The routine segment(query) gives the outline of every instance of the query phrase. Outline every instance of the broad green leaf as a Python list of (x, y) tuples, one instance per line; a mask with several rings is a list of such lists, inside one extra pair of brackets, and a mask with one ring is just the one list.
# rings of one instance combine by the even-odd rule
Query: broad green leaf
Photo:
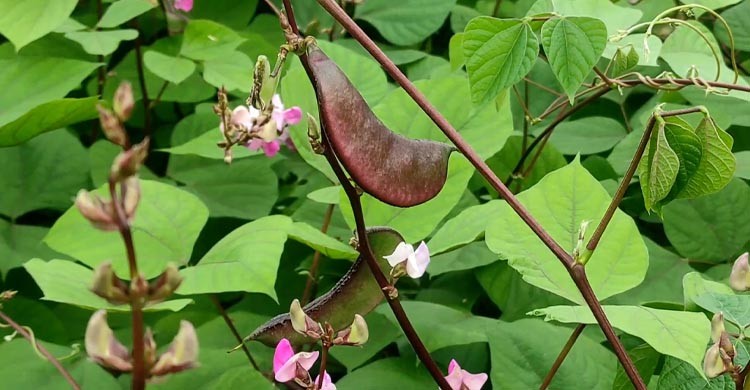
[(340, 198), (340, 191), (342, 190), (340, 186), (330, 186), (316, 190), (307, 194), (307, 198), (319, 203), (328, 204), (339, 204)]
[[(522, 168), (521, 172), (526, 173), (524, 177), (514, 178), (514, 188), (521, 190), (530, 188), (537, 183), (549, 173), (566, 165), (567, 162), (562, 154), (552, 145), (548, 144), (542, 150), (536, 162), (530, 172), (526, 172), (531, 162), (527, 160)], [(523, 140), (521, 136), (510, 136), (502, 149), (487, 161), (491, 169), (506, 183), (508, 179), (513, 174), (513, 170), (521, 157)], [(488, 191), (497, 197), (496, 191), (488, 185), (485, 185)]]
[(750, 179), (750, 151), (742, 151), (734, 153), (736, 164), (736, 170), (734, 176), (747, 180)]
[(620, 30), (624, 30), (635, 24), (641, 19), (642, 15), (641, 11), (632, 7), (626, 7), (618, 5), (608, 1), (600, 0), (580, 0), (568, 1), (546, 0), (539, 0), (533, 4), (527, 13), (527, 16), (531, 16), (553, 12), (566, 17), (575, 16), (580, 16), (594, 18), (598, 19), (604, 22), (607, 28), (608, 36), (615, 35)]
[[(112, 311), (130, 311), (130, 305), (114, 305), (109, 303), (89, 290), (93, 282), (94, 274), (93, 270), (84, 267), (72, 261), (55, 259), (47, 261), (36, 258), (30, 260), (24, 264), (24, 268), (32, 277), (43, 293), (43, 300), (65, 303), (91, 309), (106, 309)], [(144, 310), (151, 311), (164, 310), (179, 311), (192, 302), (192, 299), (174, 299), (147, 306)]]
[(209, 214), (213, 217), (233, 217), (247, 219), (256, 219), (269, 214), (278, 197), (278, 179), (275, 173), (270, 169), (270, 160), (264, 156), (238, 160), (229, 165), (220, 160), (209, 160), (197, 157), (179, 157), (170, 159), (168, 170), (168, 175), (177, 181), (186, 185), (185, 189), (197, 195), (209, 209)]
[[(53, 100), (62, 98), (69, 92), (80, 85), (81, 81), (100, 65), (99, 64), (69, 59), (46, 57), (28, 57), (21, 56), (11, 59), (0, 59), (0, 69), (4, 69), (0, 76), (0, 89), (4, 92), (0, 97), (0, 125), (5, 125), (17, 119), (35, 107)], [(28, 88), (33, 84), (34, 88)]]
[[(222, 149), (217, 146), (218, 142), (222, 141), (222, 137), (218, 126), (186, 142), (169, 148), (159, 149), (161, 151), (176, 155), (191, 155), (223, 161), (224, 153)], [(257, 156), (263, 153), (262, 151), (252, 151), (247, 148), (241, 147), (236, 147), (232, 149), (233, 162), (244, 157)]]
[[(538, 388), (543, 381), (559, 352), (563, 347), (572, 332), (572, 328), (556, 326), (537, 319), (523, 319), (510, 323), (499, 321), (487, 331), (493, 370), (489, 373), (494, 388), (506, 388), (529, 389)], [(602, 389), (610, 387), (617, 365), (615, 355), (600, 343), (584, 334), (575, 344), (551, 383), (551, 388), (560, 389)]]
[(724, 294), (713, 292), (706, 292), (692, 299), (696, 304), (712, 313), (722, 312), (726, 320), (733, 323), (743, 329), (750, 324), (750, 295)]
[(449, 61), (451, 66), (451, 70), (456, 70), (462, 68), (465, 64), (466, 60), (464, 56), (463, 47), (463, 39), (464, 33), (460, 32), (453, 35), (450, 40), (449, 45)]
[(254, 61), (244, 54), (236, 51), (227, 53), (219, 58), (204, 61), (203, 78), (210, 84), (218, 88), (225, 87), (227, 91), (239, 91), (245, 93), (249, 93), (252, 86), (252, 77), (251, 73), (254, 66)]
[(685, 184), (683, 189), (679, 192), (678, 197), (683, 198), (696, 198), (700, 196), (717, 192), (727, 185), (732, 178), (736, 167), (735, 156), (731, 153), (732, 143), (732, 137), (723, 130), (717, 127), (712, 118), (704, 118), (695, 131), (703, 149), (702, 157), (694, 173)]
[(12, 0), (1, 0), (0, 7), (3, 11), (0, 17), (0, 33), (12, 42), (17, 51), (31, 42), (51, 32), (65, 21), (70, 15), (77, 4), (77, 0), (26, 0), (22, 1)]
[(665, 124), (660, 123), (652, 133), (638, 168), (639, 176), (646, 209), (648, 211), (656, 209), (658, 211), (659, 202), (669, 194), (677, 178), (680, 166), (679, 157), (669, 144), (666, 135)]
[[(699, 4), (711, 9), (716, 9), (723, 8), (740, 2), (743, 0), (687, 0), (683, 1), (679, 1), (684, 4)], [(695, 10), (701, 12), (703, 10)]]
[(226, 26), (207, 20), (191, 20), (185, 29), (181, 48), (179, 54), (186, 57), (196, 60), (206, 60), (219, 59), (232, 52), (245, 40), (235, 32)]
[(463, 210), (455, 217), (445, 222), (435, 234), (433, 235), (428, 244), (431, 254), (435, 255), (452, 250), (460, 246), (470, 243), (483, 235), (488, 224), (500, 217), (502, 201), (491, 201), (484, 204), (470, 207)]
[(368, 0), (356, 8), (354, 18), (364, 20), (371, 24), (391, 43), (402, 46), (417, 44), (429, 36), (440, 28), (456, 3), (456, 0), (403, 0), (395, 3), (390, 0)]
[(503, 20), (483, 16), (471, 20), (466, 28), (463, 43), (466, 66), (471, 86), (472, 100), (475, 104), (492, 101), (500, 92), (518, 82), (531, 70), (539, 50), (539, 43), (529, 24), (518, 20)]
[(696, 272), (692, 272), (685, 275), (682, 281), (684, 298), (684, 305), (686, 310), (696, 311), (700, 310), (695, 301), (699, 296), (714, 293), (729, 295), (734, 293), (732, 289), (725, 283), (720, 283), (704, 279), (700, 273)]
[(49, 229), (44, 227), (27, 225), (15, 224), (0, 219), (0, 270), (4, 279), (10, 269), (20, 267), (28, 260), (35, 257), (40, 257), (51, 258), (57, 255), (51, 250), (45, 245), (41, 241)]
[[(611, 201), (605, 189), (586, 170), (577, 159), (567, 166), (548, 175), (532, 188), (518, 195), (518, 199), (556, 241), (570, 254), (577, 243), (580, 222), (589, 221), (591, 226), (586, 232), (587, 241)], [(501, 216), (489, 225), (485, 234), (485, 239), (489, 248), (502, 257), (508, 259), (509, 265), (522, 274), (524, 281), (583, 305), (583, 299), (568, 273), (559, 261), (521, 219), (517, 217), (509, 206), (504, 205)], [(598, 246), (586, 266), (588, 278), (599, 300), (629, 290), (642, 282), (648, 267), (648, 254), (644, 243), (632, 219), (621, 211), (617, 209)]]
[(426, 389), (435, 387), (434, 381), (423, 367), (415, 365), (413, 359), (402, 357), (387, 357), (389, 358), (380, 359), (353, 371), (336, 382), (336, 388), (340, 390), (378, 390), (388, 388), (421, 389)]
[[(710, 336), (711, 324), (704, 314), (688, 312), (655, 309), (646, 307), (634, 306), (610, 306), (604, 305), (604, 310), (612, 326), (642, 339), (660, 353), (676, 357), (689, 363), (698, 370), (702, 369), (701, 362)], [(546, 321), (552, 320), (567, 323), (573, 323), (596, 324), (596, 320), (587, 306), (555, 306), (533, 311), (532, 315), (544, 315)]]
[(723, 375), (707, 381), (702, 373), (702, 369), (697, 370), (688, 363), (676, 358), (666, 357), (655, 387), (659, 389), (684, 390), (733, 390), (737, 387), (729, 375)]
[(459, 33), (463, 32), (466, 26), (470, 20), (474, 18), (482, 15), (482, 13), (475, 8), (473, 8), (459, 4), (455, 6), (451, 12), (450, 19), (451, 30), (455, 33)]
[[(746, 16), (750, 10), (750, 3), (741, 1), (738, 5), (727, 9), (720, 14), (725, 19), (731, 30), (734, 39), (735, 49), (743, 51), (750, 51), (750, 22)], [(723, 23), (718, 22), (714, 24), (714, 34), (723, 44), (730, 45), (729, 36)]]
[(259, 292), (276, 299), (275, 286), (277, 271), (286, 240), (291, 238), (321, 251), (323, 255), (333, 258), (354, 258), (357, 254), (352, 248), (326, 235), (306, 224), (292, 221), (288, 216), (275, 215), (262, 218), (239, 227), (226, 236), (209, 250), (196, 266), (186, 268), (180, 272), (186, 278), (176, 293), (183, 295), (212, 293), (234, 291)]
[(639, 56), (635, 49), (631, 46), (625, 48), (618, 48), (611, 60), (611, 64), (610, 75), (617, 77), (624, 74), (639, 64)]
[(714, 263), (726, 262), (735, 258), (745, 248), (745, 244), (750, 240), (750, 188), (742, 181), (734, 178), (726, 187), (717, 193), (688, 200), (676, 200), (663, 207), (664, 230), (670, 242), (681, 255), (692, 260)]
[(145, 52), (143, 59), (145, 66), (156, 75), (175, 84), (179, 84), (193, 74), (196, 67), (194, 62), (184, 58), (176, 57), (164, 54), (157, 51), (150, 50)]
[(0, 199), (0, 213), (15, 218), (31, 211), (45, 208), (64, 209), (71, 205), (72, 201), (79, 189), (88, 185), (88, 158), (85, 150), (76, 137), (64, 130), (43, 134), (26, 143), (11, 148), (0, 148), (0, 164), (4, 172), (0, 177), (0, 186), (3, 190)]
[[(659, 66), (657, 61), (662, 47), (662, 41), (656, 36), (652, 35), (645, 39), (647, 43), (648, 51), (644, 50), (644, 42), (645, 34), (631, 34), (618, 41), (614, 42), (609, 41), (602, 54), (603, 57), (614, 60), (618, 51), (626, 55), (620, 57), (625, 59), (626, 69), (630, 69), (636, 66), (646, 66), (655, 67)], [(610, 73), (612, 76), (621, 75), (617, 70), (623, 68), (622, 64), (613, 63)]]
[[(413, 63), (429, 56), (429, 54), (420, 50), (411, 49), (394, 46), (383, 43), (378, 43), (378, 45), (394, 64), (399, 65), (405, 65)], [(370, 54), (355, 39), (349, 38), (345, 38), (341, 39), (336, 39), (335, 43), (354, 51), (363, 56), (370, 57)]]
[(605, 117), (593, 116), (571, 121), (566, 121), (557, 126), (550, 139), (550, 141), (561, 153), (569, 155), (584, 154), (593, 154), (609, 150), (613, 147), (627, 135), (627, 131), (622, 123), (611, 118)]
[(473, 242), (459, 248), (437, 255), (431, 254), (431, 261), (429, 269), (429, 275), (434, 276), (445, 273), (479, 268), (498, 261), (498, 256), (489, 250), (484, 242)]
[(601, 56), (607, 41), (607, 27), (601, 20), (587, 17), (564, 17), (549, 19), (542, 27), (541, 34), (543, 46), (553, 72), (567, 94), (572, 104), (574, 100), (576, 91)]
[(65, 34), (66, 38), (73, 40), (79, 43), (87, 53), (95, 55), (108, 55), (114, 52), (118, 47), (121, 41), (134, 40), (138, 35), (138, 30), (126, 29), (124, 30), (90, 31), (84, 31), (70, 32)]
[(106, 10), (97, 24), (97, 27), (104, 28), (114, 28), (156, 7), (156, 4), (148, 0), (119, 0), (112, 3)]
[[(247, 26), (250, 21), (255, 15), (255, 11), (260, 0), (213, 0), (208, 2), (195, 1), (189, 16), (195, 19), (209, 19), (222, 24), (233, 29), (241, 29)], [(297, 11), (297, 7), (295, 3), (295, 11)], [(278, 25), (273, 26), (278, 28)]]
[(86, 98), (70, 98), (54, 100), (35, 107), (18, 118), (0, 127), (0, 147), (17, 145), (29, 140), (38, 135), (97, 117), (96, 104), (98, 100), (95, 96)]
[[(429, 201), (414, 207), (402, 208), (391, 206), (381, 202), (371, 196), (365, 194), (361, 198), (364, 217), (368, 224), (373, 226), (386, 225), (401, 233), (407, 242), (413, 243), (426, 238), (448, 214), (453, 207), (459, 202), (474, 171), (472, 166), (462, 155), (454, 154), (450, 159), (448, 169), (448, 178), (443, 188), (437, 196)], [(350, 205), (343, 193), (340, 203), (344, 217), (350, 227), (354, 227), (354, 220)]]
[[(627, 350), (628, 355), (630, 356), (635, 366), (642, 378), (650, 378), (659, 366), (662, 355), (647, 344), (642, 344), (638, 346)], [(630, 390), (633, 386), (623, 367), (619, 364), (612, 390)], [(645, 379), (648, 384), (648, 379)]]
[(668, 196), (661, 201), (665, 203), (676, 197), (684, 197), (683, 191), (689, 182), (694, 179), (700, 170), (700, 166), (705, 149), (701, 142), (700, 138), (687, 122), (676, 117), (667, 119), (664, 129), (668, 143), (678, 157), (679, 161), (679, 168), (673, 185)]
[[(196, 196), (170, 185), (152, 181), (140, 180), (141, 198), (132, 224), (133, 240), (140, 272), (147, 278), (152, 278), (162, 273), (167, 263), (172, 262), (178, 265), (184, 265), (189, 261), (193, 246), (208, 217), (208, 209)], [(44, 241), (53, 249), (78, 260), (93, 268), (104, 261), (111, 260), (116, 273), (122, 277), (129, 276), (124, 244), (118, 232), (106, 232), (96, 229), (81, 215), (76, 207), (70, 207), (55, 223)], [(110, 198), (106, 185), (92, 192), (106, 199)]]

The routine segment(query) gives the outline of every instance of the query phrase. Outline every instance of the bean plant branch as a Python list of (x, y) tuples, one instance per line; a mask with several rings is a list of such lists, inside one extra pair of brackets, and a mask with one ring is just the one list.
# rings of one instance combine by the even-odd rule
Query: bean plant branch
[[(309, 270), (305, 288), (301, 302), (302, 306), (306, 305), (311, 299), (314, 294), (315, 287), (317, 286), (317, 276), (321, 255), (320, 251), (316, 250), (313, 256), (312, 263)], [(332, 204), (327, 207), (322, 225), (320, 230), (322, 234), (326, 234), (328, 230), (332, 217), (333, 212), (335, 205)]]
[[(329, 12), (381, 65), (391, 76), (412, 98), (480, 173), (563, 264), (577, 286), (619, 359), (635, 388), (639, 390), (647, 388), (643, 382), (608, 320), (586, 277), (585, 270), (573, 260), (570, 256), (531, 215), (511, 192), (453, 127), (368, 36), (333, 0), (318, 0), (319, 4)], [(352, 194), (347, 193), (353, 206), (359, 203), (359, 199), (352, 199)], [(371, 267), (374, 272), (377, 267), (373, 260)], [(342, 184), (347, 189), (348, 182)], [(361, 207), (357, 208), (361, 217)], [(361, 220), (357, 225), (364, 225)], [(355, 218), (359, 213), (354, 211)]]
[(587, 324), (580, 324), (576, 326), (576, 327), (556, 359), (553, 364), (540, 387), (540, 390), (544, 390), (548, 388), (554, 377), (575, 343), (581, 334)]
[(37, 342), (24, 327), (17, 323), (4, 312), (0, 311), (0, 319), (11, 327), (19, 334), (28, 340), (33, 345), (31, 346), (40, 352), (60, 373), (70, 385), (73, 390), (81, 390), (80, 386), (66, 369), (62, 365), (42, 344)]
[(262, 374), (262, 372), (259, 367), (249, 350), (241, 335), (239, 333), (232, 320), (228, 315), (226, 311), (221, 303), (218, 298), (216, 294), (211, 294), (211, 300), (217, 309), (227, 325), (233, 335), (238, 342), (241, 348), (247, 357), (250, 363), (254, 369)]

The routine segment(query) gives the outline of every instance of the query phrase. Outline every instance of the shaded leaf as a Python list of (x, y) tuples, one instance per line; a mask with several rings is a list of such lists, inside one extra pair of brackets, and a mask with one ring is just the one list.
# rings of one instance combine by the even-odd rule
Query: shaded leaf
[(49, 229), (44, 227), (18, 224), (13, 224), (0, 219), (0, 270), (4, 279), (10, 269), (22, 266), (28, 260), (35, 257), (42, 257), (51, 258), (55, 256), (55, 252), (51, 250), (45, 245), (41, 241)]
[(106, 10), (97, 24), (97, 27), (106, 28), (114, 28), (156, 7), (157, 5), (148, 0), (119, 0), (112, 3)]
[(692, 300), (698, 305), (712, 313), (722, 312), (726, 320), (737, 325), (742, 329), (750, 325), (750, 295), (722, 294), (715, 292), (706, 292), (697, 296)]
[(488, 224), (500, 217), (502, 201), (492, 201), (485, 204), (469, 207), (461, 211), (458, 215), (444, 223), (437, 232), (433, 235), (428, 244), (431, 254), (435, 255), (452, 250), (457, 247), (470, 243), (483, 235)]
[(126, 29), (124, 30), (90, 31), (79, 31), (66, 33), (65, 37), (79, 43), (87, 53), (95, 55), (108, 55), (114, 52), (118, 47), (121, 41), (134, 40), (138, 35), (138, 30)]
[(680, 162), (678, 156), (667, 141), (664, 123), (659, 123), (657, 129), (652, 133), (645, 151), (638, 168), (639, 176), (646, 209), (648, 211), (655, 209), (659, 202), (667, 196), (671, 190), (678, 175)]
[(31, 42), (51, 32), (65, 21), (70, 15), (77, 4), (77, 0), (26, 0), (22, 1), (12, 0), (1, 0), (0, 7), (3, 11), (0, 17), (0, 33), (13, 43), (17, 51)]
[(0, 147), (17, 145), (29, 140), (38, 135), (97, 117), (97, 113), (95, 108), (98, 101), (97, 97), (79, 98), (69, 98), (51, 101), (36, 107), (11, 122), (0, 127)]
[(183, 58), (170, 56), (156, 51), (151, 50), (145, 52), (143, 59), (145, 66), (156, 75), (175, 84), (179, 84), (190, 76), (194, 72), (196, 67), (194, 62)]
[(207, 20), (191, 20), (185, 29), (182, 44), (180, 51), (180, 55), (196, 60), (209, 60), (221, 58), (236, 49), (245, 40), (231, 29), (218, 23)]
[(717, 127), (715, 123), (710, 117), (706, 117), (700, 123), (695, 131), (701, 143), (703, 150), (702, 158), (693, 175), (689, 177), (678, 197), (683, 198), (695, 198), (700, 196), (717, 192), (727, 185), (732, 178), (736, 167), (736, 160), (731, 151), (733, 141), (730, 135), (723, 130)]
[(394, 3), (390, 0), (369, 0), (356, 8), (355, 18), (364, 20), (370, 23), (389, 41), (397, 45), (406, 46), (418, 43), (426, 38), (439, 29), (455, 5), (457, 0), (405, 0)]
[(594, 116), (572, 121), (566, 121), (560, 124), (551, 135), (550, 140), (561, 153), (569, 155), (584, 154), (592, 154), (606, 151), (612, 148), (628, 134), (626, 129), (622, 123), (610, 118)]

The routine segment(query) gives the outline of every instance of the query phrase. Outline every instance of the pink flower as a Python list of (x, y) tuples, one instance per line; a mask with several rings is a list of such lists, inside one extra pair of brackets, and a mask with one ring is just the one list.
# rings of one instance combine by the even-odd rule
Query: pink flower
[(462, 369), (456, 361), (452, 359), (449, 365), (449, 375), (445, 377), (446, 380), (453, 390), (480, 390), (489, 377), (484, 373), (476, 374), (472, 374)]
[[(326, 371), (324, 374), (323, 381), (319, 390), (336, 390), (336, 386), (333, 384), (330, 376)], [(319, 376), (315, 379), (314, 383), (318, 383), (320, 376)]]
[(281, 382), (289, 382), (297, 377), (298, 368), (308, 371), (313, 365), (317, 359), (319, 354), (317, 351), (311, 352), (302, 352), (295, 354), (288, 339), (282, 339), (277, 345), (274, 356), (273, 363), (273, 367), (276, 381)]
[(409, 276), (414, 279), (421, 277), (424, 273), (430, 261), (429, 249), (425, 243), (422, 241), (416, 251), (414, 249), (412, 245), (404, 242), (400, 242), (392, 254), (384, 257), (393, 268), (400, 264), (406, 262), (406, 271)]
[(272, 119), (276, 121), (278, 131), (282, 132), (285, 127), (289, 125), (293, 125), (299, 123), (302, 118), (302, 112), (300, 108), (296, 106), (286, 110), (278, 94), (275, 94), (272, 99), (272, 103), (274, 108), (272, 114)]
[(193, 0), (174, 0), (174, 5), (175, 9), (180, 10), (185, 12), (189, 12), (192, 10), (193, 6)]

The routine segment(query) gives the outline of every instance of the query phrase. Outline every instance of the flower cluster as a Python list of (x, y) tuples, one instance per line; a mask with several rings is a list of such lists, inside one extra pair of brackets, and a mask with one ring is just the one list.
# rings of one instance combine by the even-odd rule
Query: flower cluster
[[(245, 132), (247, 140), (244, 145), (251, 150), (263, 150), (266, 156), (271, 157), (275, 156), (280, 149), (282, 143), (291, 149), (295, 149), (288, 133), (287, 127), (298, 123), (302, 118), (302, 112), (299, 107), (285, 108), (279, 95), (275, 93), (271, 101), (272, 108), (270, 116), (264, 115), (262, 111), (252, 106), (241, 105), (233, 110), (229, 122), (236, 130)], [(229, 133), (221, 122), (220, 129), (223, 134)]]
[[(277, 381), (283, 383), (293, 381), (301, 386), (308, 388), (321, 379), (318, 375), (313, 382), (309, 375), (310, 368), (314, 365), (317, 360), (319, 355), (319, 351), (295, 353), (288, 339), (282, 339), (278, 344), (275, 350), (273, 362), (274, 378)], [(318, 390), (336, 390), (336, 386), (332, 382), (331, 378), (328, 373), (325, 373), (322, 381), (322, 387)]]

